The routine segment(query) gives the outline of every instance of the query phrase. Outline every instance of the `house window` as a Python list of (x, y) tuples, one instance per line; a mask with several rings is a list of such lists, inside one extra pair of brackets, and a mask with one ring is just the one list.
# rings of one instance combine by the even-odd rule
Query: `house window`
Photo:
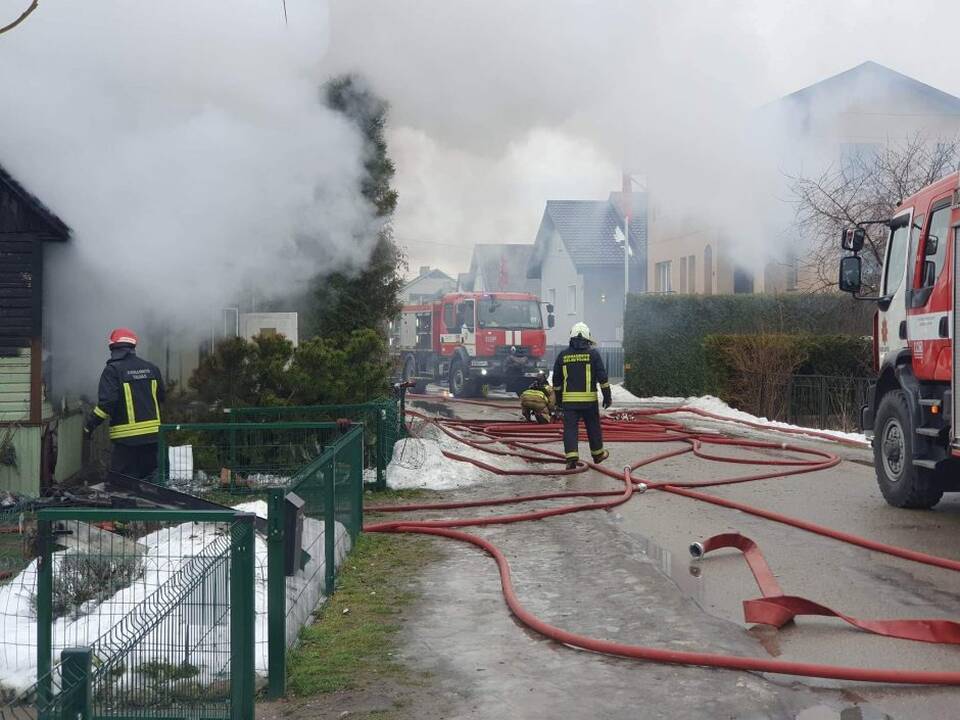
[(687, 256), (680, 258), (679, 269), (679, 292), (683, 293), (687, 293), (687, 284), (688, 280), (687, 269)]
[(278, 333), (276, 328), (270, 327), (262, 327), (259, 333), (261, 337), (265, 338), (269, 338), (276, 337)]
[(734, 294), (752, 294), (754, 291), (754, 279), (753, 272), (738, 266), (734, 271)]
[(568, 314), (575, 314), (577, 311), (577, 285), (568, 285)]
[(655, 264), (655, 292), (671, 292), (671, 261), (666, 261)]
[(552, 288), (547, 291), (547, 302), (555, 306), (556, 308), (556, 289)]
[(709, 295), (713, 295), (713, 255), (711, 246), (707, 245), (704, 251), (704, 294)]
[(687, 292), (694, 295), (696, 292), (696, 256), (694, 255), (689, 256), (687, 261), (688, 281)]

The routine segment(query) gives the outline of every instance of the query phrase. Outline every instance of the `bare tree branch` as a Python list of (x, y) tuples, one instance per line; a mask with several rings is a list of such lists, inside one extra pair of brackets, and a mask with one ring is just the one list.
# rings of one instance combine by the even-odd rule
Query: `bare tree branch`
[(0, 28), (0, 34), (5, 33), (15, 28), (21, 23), (35, 10), (36, 10), (39, 4), (39, 0), (32, 0), (30, 6), (15, 20), (7, 25)]
[[(871, 152), (854, 154), (816, 176), (788, 176), (795, 208), (795, 225), (803, 242), (803, 265), (810, 270), (818, 289), (835, 288), (837, 283), (836, 267), (842, 251), (839, 245), (840, 232), (845, 228), (869, 221), (891, 217), (895, 209), (903, 200), (956, 168), (960, 155), (960, 140), (952, 138), (932, 140), (917, 132), (900, 143), (889, 143)], [(864, 286), (868, 290), (877, 290), (889, 230), (884, 225), (866, 225)]]

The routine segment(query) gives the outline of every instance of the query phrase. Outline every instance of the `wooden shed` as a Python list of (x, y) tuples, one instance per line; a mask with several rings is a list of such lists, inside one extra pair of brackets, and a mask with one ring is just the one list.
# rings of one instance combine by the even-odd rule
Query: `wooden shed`
[[(68, 242), (71, 231), (58, 217), (0, 166), (0, 489), (36, 496), (49, 484), (79, 470), (79, 451), (82, 435), (79, 416), (67, 420), (56, 414), (45, 397), (43, 357), (45, 343), (43, 313), (43, 267), (46, 242)], [(61, 467), (57, 467), (57, 445), (63, 445), (68, 436), (70, 449)]]

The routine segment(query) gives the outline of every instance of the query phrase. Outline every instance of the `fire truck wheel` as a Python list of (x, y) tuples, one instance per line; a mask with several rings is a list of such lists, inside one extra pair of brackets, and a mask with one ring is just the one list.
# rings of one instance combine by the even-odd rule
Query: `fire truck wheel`
[(914, 433), (907, 397), (902, 390), (888, 392), (880, 402), (876, 417), (874, 447), (874, 463), (880, 490), (887, 502), (893, 506), (901, 508), (928, 509), (938, 504), (944, 491), (937, 485), (936, 472), (913, 465), (914, 453)]
[(474, 393), (474, 383), (468, 377), (462, 361), (458, 359), (454, 359), (451, 364), (449, 374), (449, 387), (451, 392), (455, 397), (462, 398), (471, 397)]

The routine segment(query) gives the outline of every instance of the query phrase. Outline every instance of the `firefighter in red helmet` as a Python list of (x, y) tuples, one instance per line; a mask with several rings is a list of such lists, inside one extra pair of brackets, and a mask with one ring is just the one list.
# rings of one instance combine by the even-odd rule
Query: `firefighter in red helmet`
[(165, 400), (165, 390), (161, 374), (157, 366), (136, 356), (137, 335), (129, 328), (116, 328), (109, 337), (110, 356), (100, 378), (98, 392), (98, 403), (84, 428), (89, 433), (105, 420), (109, 420), (112, 449), (111, 471), (138, 478), (149, 478), (155, 473), (157, 466), (157, 446), (160, 421), (160, 404)]

